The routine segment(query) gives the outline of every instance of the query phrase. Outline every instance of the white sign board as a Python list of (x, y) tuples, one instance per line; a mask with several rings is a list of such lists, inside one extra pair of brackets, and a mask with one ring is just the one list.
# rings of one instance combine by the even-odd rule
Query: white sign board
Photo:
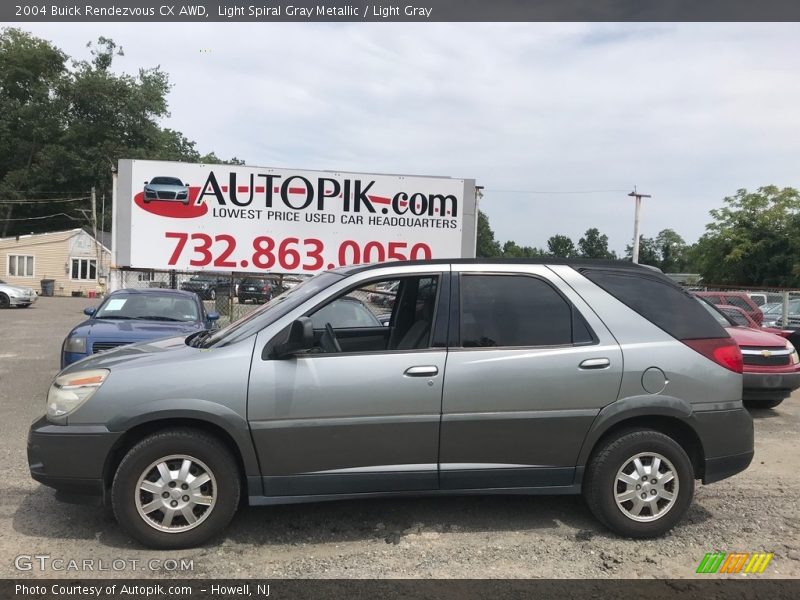
[(337, 267), (391, 260), (443, 258), (474, 256), (476, 214), (474, 181), (441, 177), (399, 176), (135, 160), (120, 161), (114, 213), (114, 253), (116, 266), (158, 269), (301, 273), (312, 273)]

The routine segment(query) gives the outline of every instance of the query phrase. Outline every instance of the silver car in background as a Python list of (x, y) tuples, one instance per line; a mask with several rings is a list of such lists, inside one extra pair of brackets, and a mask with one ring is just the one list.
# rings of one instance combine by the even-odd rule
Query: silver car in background
[(152, 178), (149, 182), (145, 182), (144, 189), (144, 203), (155, 201), (179, 202), (183, 204), (188, 205), (190, 201), (189, 192), (189, 183), (184, 183), (178, 178), (172, 177), (158, 176)]
[[(129, 346), (87, 358), (62, 370), (49, 390), (46, 415), (31, 426), (28, 443), (29, 468), (34, 479), (59, 490), (98, 495), (110, 503), (120, 524), (135, 538), (153, 549), (197, 546), (225, 529), (244, 494), (250, 506), (404, 495), (498, 494), (583, 494), (593, 514), (616, 534), (637, 538), (660, 536), (678, 523), (692, 502), (696, 479), (710, 484), (746, 469), (753, 456), (753, 422), (742, 404), (742, 356), (736, 342), (698, 302), (662, 274), (627, 262), (535, 260), (509, 262), (479, 259), (402, 262), (337, 269), (316, 275), (224, 329)], [(349, 302), (385, 285), (397, 285), (387, 327), (376, 320), (355, 318), (361, 303)]]
[(0, 279), (0, 309), (14, 307), (21, 307), (25, 308), (30, 306), (36, 301), (38, 297), (35, 291), (31, 288), (9, 284)]

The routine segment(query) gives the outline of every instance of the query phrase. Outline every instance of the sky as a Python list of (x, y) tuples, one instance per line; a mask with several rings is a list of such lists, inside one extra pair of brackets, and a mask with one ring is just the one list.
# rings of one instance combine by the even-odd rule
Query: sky
[(116, 60), (115, 70), (136, 73), (139, 68), (161, 66), (174, 85), (168, 99), (172, 115), (162, 123), (196, 141), (199, 152), (244, 159), (249, 165), (475, 178), (485, 189), (481, 204), (499, 240), (544, 248), (551, 234), (567, 234), (576, 242), (592, 226), (609, 236), (610, 247), (621, 254), (633, 238), (633, 200), (626, 195), (634, 188), (653, 197), (643, 202), (641, 233), (649, 238), (670, 227), (692, 244), (703, 233), (711, 211), (739, 189), (771, 185), (800, 187), (800, 24), (513, 24), (287, 23), (143, 24), (20, 24), (21, 28), (49, 40), (75, 58), (88, 58), (87, 42), (101, 35), (113, 38), (126, 54)]

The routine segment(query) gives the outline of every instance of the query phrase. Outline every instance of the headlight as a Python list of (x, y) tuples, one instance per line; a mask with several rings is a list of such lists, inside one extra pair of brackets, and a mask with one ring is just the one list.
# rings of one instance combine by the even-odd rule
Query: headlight
[(80, 371), (57, 377), (48, 392), (47, 405), (47, 416), (52, 418), (65, 416), (72, 412), (85, 402), (93, 395), (106, 379), (110, 371), (106, 369), (97, 369), (93, 370)]
[(69, 337), (66, 341), (64, 347), (64, 352), (71, 352), (85, 354), (87, 346), (86, 343), (86, 338), (80, 337)]
[(797, 351), (791, 342), (787, 341), (786, 346), (787, 349), (791, 350), (790, 359), (790, 364), (795, 365), (800, 364), (800, 357)]

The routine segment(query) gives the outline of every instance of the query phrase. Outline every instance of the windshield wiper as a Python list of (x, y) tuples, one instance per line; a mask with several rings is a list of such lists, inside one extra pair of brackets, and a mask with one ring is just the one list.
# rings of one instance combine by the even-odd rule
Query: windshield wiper
[(134, 319), (134, 317), (119, 315), (104, 315), (102, 316), (96, 316), (93, 318), (98, 319), (122, 319), (129, 320)]
[(162, 321), (181, 322), (185, 322), (181, 319), (163, 316), (138, 316), (133, 319), (140, 320), (147, 320)]

